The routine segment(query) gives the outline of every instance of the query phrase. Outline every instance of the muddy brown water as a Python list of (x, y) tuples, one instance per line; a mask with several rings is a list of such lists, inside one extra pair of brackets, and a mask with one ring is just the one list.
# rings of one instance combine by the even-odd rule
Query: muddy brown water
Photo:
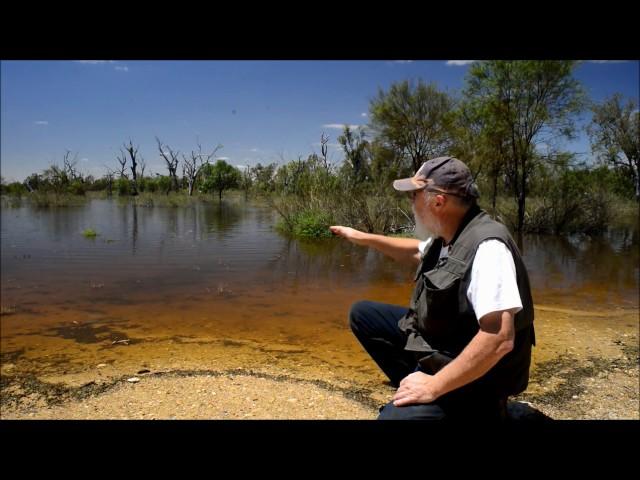
[[(412, 288), (412, 271), (375, 252), (337, 239), (304, 242), (287, 238), (274, 231), (277, 215), (267, 207), (239, 200), (182, 207), (138, 207), (111, 200), (94, 200), (80, 207), (38, 209), (26, 205), (16, 208), (1, 208), (1, 295), (0, 340), (3, 376), (34, 374), (43, 380), (81, 385), (98, 372), (104, 378), (132, 374), (141, 369), (157, 370), (186, 369), (216, 370), (238, 368), (292, 372), (299, 377), (333, 379), (340, 384), (376, 385), (385, 379), (352, 336), (346, 319), (351, 303), (365, 299), (406, 305)], [(639, 271), (638, 229), (612, 231), (600, 238), (525, 236), (523, 250), (532, 283), (540, 343), (534, 361), (542, 361), (576, 348), (597, 349), (592, 344), (601, 332), (619, 332), (637, 336)], [(85, 238), (81, 233), (89, 227), (99, 233), (96, 238)]]

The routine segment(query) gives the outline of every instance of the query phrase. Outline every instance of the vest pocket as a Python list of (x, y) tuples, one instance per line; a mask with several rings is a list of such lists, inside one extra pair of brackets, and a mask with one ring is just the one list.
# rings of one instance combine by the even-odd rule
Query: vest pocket
[(446, 336), (455, 326), (455, 322), (459, 312), (458, 297), (458, 292), (460, 284), (460, 277), (444, 270), (437, 270), (423, 274), (424, 287), (417, 301), (417, 309), (418, 319), (422, 323), (421, 328), (425, 334), (428, 341), (434, 341), (439, 337)]

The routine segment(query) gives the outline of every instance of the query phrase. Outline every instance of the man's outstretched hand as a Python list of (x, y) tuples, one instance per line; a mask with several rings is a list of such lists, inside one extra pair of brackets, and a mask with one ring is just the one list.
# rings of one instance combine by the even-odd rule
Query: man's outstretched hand
[(337, 235), (346, 239), (355, 244), (364, 245), (367, 234), (358, 230), (349, 227), (341, 226), (330, 226), (329, 228), (333, 234)]

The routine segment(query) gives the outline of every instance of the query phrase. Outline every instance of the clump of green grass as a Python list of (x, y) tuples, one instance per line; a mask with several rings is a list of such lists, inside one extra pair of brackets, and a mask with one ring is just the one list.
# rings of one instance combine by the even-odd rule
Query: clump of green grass
[(281, 219), (278, 223), (276, 227), (280, 232), (291, 234), (296, 237), (317, 238), (327, 238), (332, 236), (328, 226), (334, 224), (332, 217), (329, 213), (309, 209), (298, 212), (285, 219)]
[(90, 228), (83, 230), (82, 235), (86, 238), (95, 238), (98, 234), (96, 231)]

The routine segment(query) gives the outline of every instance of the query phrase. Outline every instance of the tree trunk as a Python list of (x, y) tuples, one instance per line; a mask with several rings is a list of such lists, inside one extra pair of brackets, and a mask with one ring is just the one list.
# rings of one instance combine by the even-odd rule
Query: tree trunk
[(521, 169), (522, 167), (521, 178), (521, 182), (520, 189), (518, 197), (518, 232), (523, 232), (524, 226), (525, 207), (526, 195), (525, 191), (526, 183), (526, 157), (522, 159)]
[(175, 168), (174, 170), (170, 170), (171, 183), (171, 187), (170, 188), (177, 192), (178, 190), (178, 183)]
[(496, 206), (497, 188), (498, 176), (496, 173), (493, 177), (493, 183), (492, 204), (492, 213), (495, 219), (496, 215)]
[(523, 231), (524, 221), (525, 206), (525, 202), (524, 193), (520, 191), (518, 198), (518, 223), (517, 230), (520, 234)]

